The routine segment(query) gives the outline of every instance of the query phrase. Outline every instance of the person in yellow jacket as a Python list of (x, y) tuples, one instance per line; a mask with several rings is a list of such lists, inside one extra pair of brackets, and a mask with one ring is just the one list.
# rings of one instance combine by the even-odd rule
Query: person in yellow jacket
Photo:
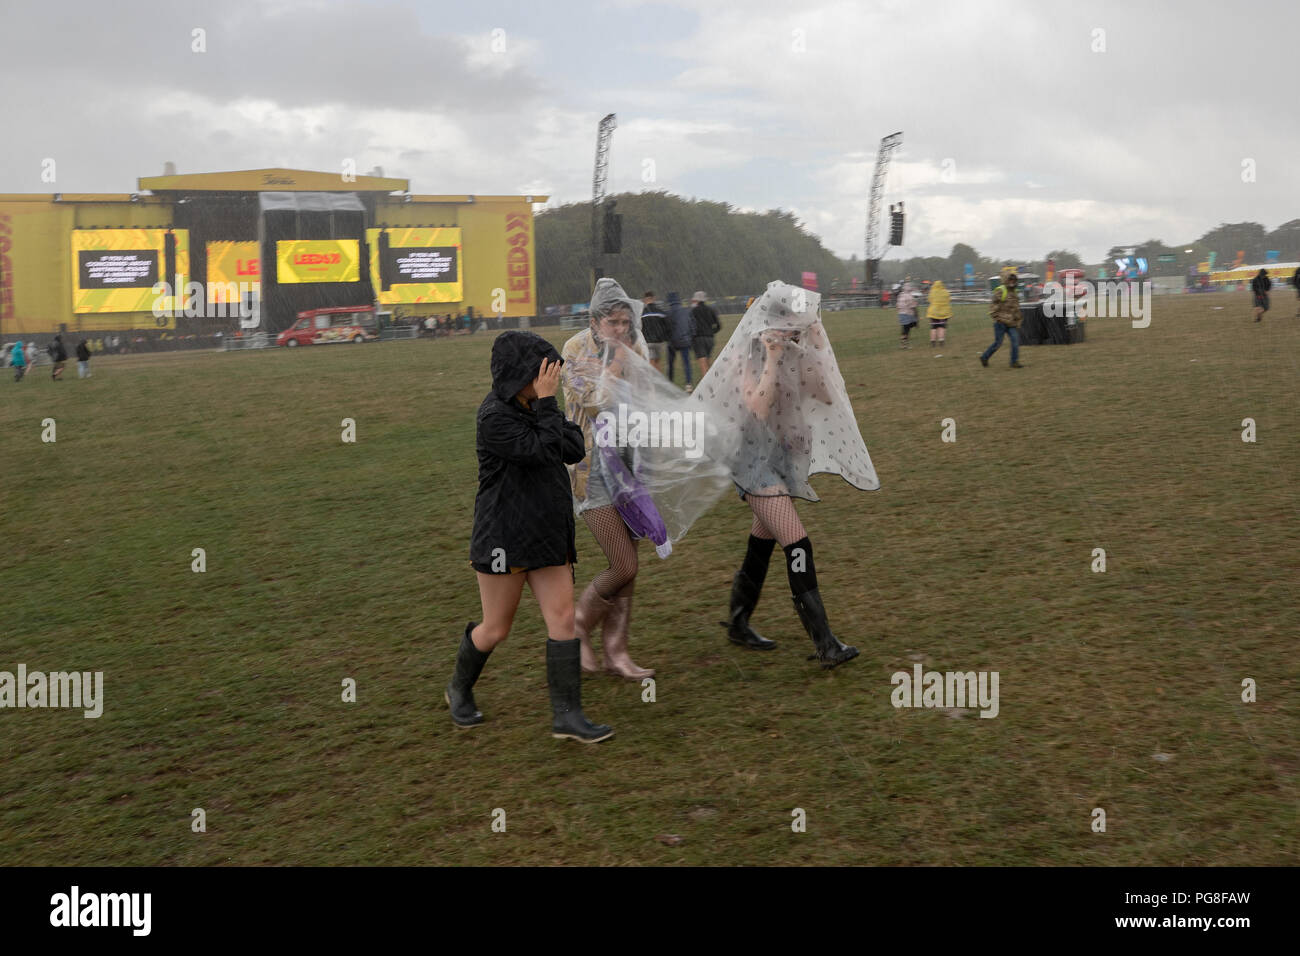
[(990, 309), (990, 315), (994, 322), (995, 341), (979, 356), (983, 366), (987, 367), (989, 359), (1001, 346), (1004, 335), (1009, 337), (1011, 342), (1011, 368), (1023, 368), (1019, 360), (1019, 328), (1021, 321), (1018, 293), (1018, 277), (1014, 268), (1005, 268), (1001, 270), (1002, 283), (993, 291)]
[(930, 287), (927, 313), (930, 321), (930, 341), (931, 347), (944, 347), (946, 340), (946, 330), (948, 321), (952, 316), (951, 295), (941, 280), (935, 280)]

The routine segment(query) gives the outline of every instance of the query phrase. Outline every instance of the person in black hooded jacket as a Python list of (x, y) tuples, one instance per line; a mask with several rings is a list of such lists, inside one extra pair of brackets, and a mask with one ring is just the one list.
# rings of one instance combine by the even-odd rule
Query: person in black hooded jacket
[(75, 352), (78, 363), (78, 372), (79, 378), (83, 378), (90, 377), (89, 364), (91, 357), (91, 353), (86, 339), (82, 338), (76, 347)]
[(536, 597), (547, 627), (547, 673), (554, 716), (552, 736), (595, 743), (613, 736), (610, 726), (591, 724), (581, 710), (579, 648), (574, 629), (575, 521), (567, 465), (581, 461), (587, 455), (582, 430), (564, 418), (556, 400), (563, 361), (554, 346), (533, 332), (511, 330), (501, 334), (494, 343), (491, 360), (492, 388), (479, 407), (475, 440), (480, 473), (470, 550), (471, 564), (477, 574), (483, 614), (482, 623), (468, 622), (459, 646), (454, 675), (444, 695), (456, 727), (468, 727), (483, 723), (471, 691), (491, 651), (507, 637), (526, 581)]
[(1263, 313), (1269, 310), (1269, 294), (1272, 284), (1271, 280), (1266, 269), (1261, 268), (1251, 282), (1253, 296), (1255, 322), (1261, 322)]
[(52, 375), (52, 380), (59, 381), (63, 373), (67, 358), (67, 352), (61, 337), (61, 335), (56, 334), (52, 343), (49, 347), (49, 353), (53, 362)]

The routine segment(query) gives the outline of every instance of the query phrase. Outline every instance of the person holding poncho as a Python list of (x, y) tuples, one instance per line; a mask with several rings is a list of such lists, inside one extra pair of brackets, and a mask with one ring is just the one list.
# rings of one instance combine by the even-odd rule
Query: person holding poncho
[(638, 666), (630, 657), (628, 646), (632, 599), (638, 567), (637, 542), (617, 510), (606, 477), (609, 467), (595, 441), (597, 416), (614, 402), (608, 380), (622, 376), (632, 354), (648, 362), (648, 351), (640, 328), (643, 304), (628, 297), (616, 281), (603, 277), (597, 284), (590, 303), (590, 326), (565, 342), (563, 378), (567, 417), (583, 430), (586, 456), (569, 468), (576, 512), (585, 522), (609, 563), (581, 593), (575, 608), (575, 631), (581, 646), (582, 668), (589, 673), (599, 671), (590, 634), (603, 623), (602, 644), (605, 670), (632, 680), (654, 676), (654, 670)]
[[(580, 595), (575, 608), (575, 631), (581, 644), (582, 666), (589, 673), (604, 671), (636, 681), (654, 675), (654, 670), (638, 666), (629, 656), (629, 628), (638, 567), (638, 540), (651, 538), (660, 557), (666, 557), (696, 519), (725, 493), (727, 469), (705, 453), (719, 454), (727, 442), (680, 390), (650, 365), (641, 327), (642, 303), (630, 298), (613, 278), (601, 278), (591, 298), (591, 325), (562, 346), (566, 416), (583, 430), (586, 455), (570, 467), (574, 506), (609, 562)], [(603, 663), (597, 660), (591, 636), (602, 625)]]
[(951, 295), (941, 280), (936, 280), (932, 283), (929, 293), (929, 300), (927, 312), (930, 322), (930, 339), (931, 347), (944, 347), (946, 340), (946, 330), (948, 321), (952, 316)]
[(750, 627), (749, 620), (759, 598), (775, 543), (781, 543), (795, 608), (816, 649), (813, 658), (829, 669), (858, 656), (858, 649), (844, 644), (832, 633), (818, 586), (811, 542), (796, 510), (793, 498), (819, 501), (808, 480), (816, 473), (838, 474), (859, 490), (878, 490), (879, 482), (858, 428), (841, 375), (818, 312), (821, 295), (776, 280), (752, 305), (691, 397), (723, 428), (736, 431), (741, 439), (728, 460), (732, 481), (753, 514), (745, 559), (733, 578), (729, 617), (724, 625), (733, 644), (764, 651), (776, 646)]

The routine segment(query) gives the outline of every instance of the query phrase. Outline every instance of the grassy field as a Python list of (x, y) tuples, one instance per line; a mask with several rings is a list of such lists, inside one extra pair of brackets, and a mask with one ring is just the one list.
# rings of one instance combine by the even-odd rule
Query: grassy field
[[(718, 503), (667, 562), (644, 549), (632, 643), (634, 658), (659, 670), (655, 703), (636, 684), (590, 677), (583, 684), (588, 715), (617, 727), (613, 741), (594, 748), (550, 739), (541, 617), (527, 595), (511, 638), (491, 659), (475, 693), (488, 722), (468, 732), (453, 729), (441, 699), (461, 630), (479, 611), (467, 550), (475, 488), (473, 414), (486, 389), (490, 335), (433, 342), (95, 359), (93, 379), (52, 383), (42, 367), (20, 384), (0, 378), (3, 545), (0, 552), (0, 670), (103, 670), (105, 707), (97, 721), (70, 710), (0, 710), (0, 864), (1029, 864), (1062, 865), (1296, 864), (1297, 854), (1300, 429), (1300, 324), (1287, 297), (1257, 326), (1244, 295), (1158, 298), (1150, 328), (1094, 319), (1085, 345), (1023, 349), (1024, 370), (1007, 369), (1008, 345), (985, 370), (975, 357), (992, 337), (980, 306), (959, 306), (947, 350), (899, 350), (893, 313), (832, 313), (827, 326), (883, 489), (864, 494), (827, 475), (814, 480), (823, 502), (801, 505), (834, 629), (863, 654), (832, 673), (815, 668), (777, 562), (753, 624), (781, 647), (766, 655), (731, 647), (719, 625), (750, 521), (735, 498)], [(919, 662), (928, 670), (997, 670), (1000, 714), (891, 707), (890, 674)], [(579, 526), (579, 587), (604, 565), (589, 534)], [(340, 442), (342, 418), (356, 419), (357, 443)], [(206, 549), (207, 572), (191, 572), (192, 548)], [(791, 832), (793, 808), (807, 811), (807, 833)], [(940, 441), (943, 418), (956, 419), (957, 442)], [(57, 443), (41, 442), (44, 418), (57, 420)], [(343, 679), (357, 680), (357, 703), (341, 701)], [(206, 810), (207, 832), (191, 832), (192, 809)], [(1242, 679), (1257, 681), (1258, 701), (1242, 702)], [(1258, 441), (1242, 442), (1242, 419), (1255, 419)], [(1106, 573), (1092, 572), (1093, 548), (1106, 549)], [(507, 832), (491, 831), (493, 809), (506, 810)], [(1096, 807), (1107, 811), (1107, 832), (1090, 829)]]

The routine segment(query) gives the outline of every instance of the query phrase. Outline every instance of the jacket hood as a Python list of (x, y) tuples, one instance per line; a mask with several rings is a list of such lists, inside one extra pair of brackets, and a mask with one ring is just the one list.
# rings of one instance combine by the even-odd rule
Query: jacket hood
[(526, 386), (536, 379), (543, 359), (563, 361), (558, 351), (550, 342), (533, 332), (517, 330), (501, 332), (493, 344), (490, 366), (493, 383), (492, 390), (502, 401), (510, 401)]
[(667, 299), (667, 303), (670, 309), (674, 309), (681, 306), (681, 299), (678, 293), (674, 292), (669, 292)]

